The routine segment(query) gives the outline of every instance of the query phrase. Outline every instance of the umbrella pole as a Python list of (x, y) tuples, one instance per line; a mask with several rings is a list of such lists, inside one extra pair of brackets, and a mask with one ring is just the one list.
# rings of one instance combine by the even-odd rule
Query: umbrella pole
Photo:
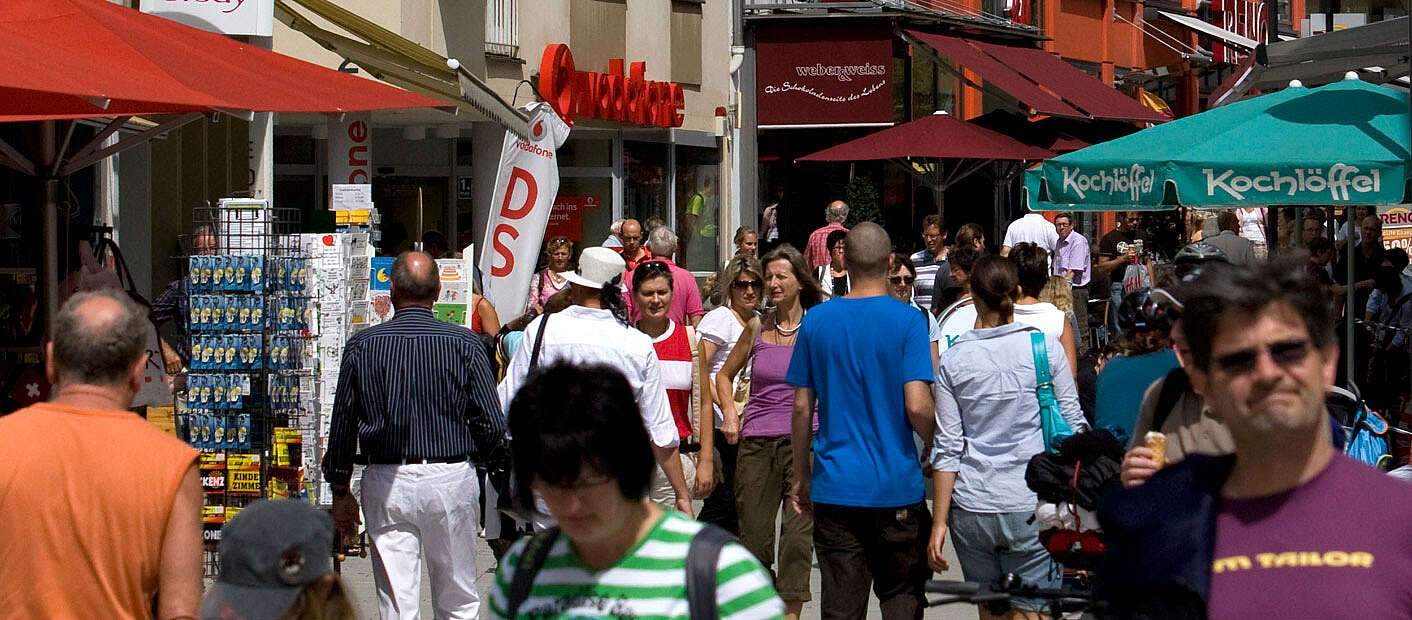
[(41, 207), (42, 237), (42, 275), (44, 302), (45, 329), (52, 335), (59, 304), (58, 249), (58, 227), (59, 179), (54, 176), (54, 164), (58, 158), (58, 131), (57, 121), (43, 121), (40, 126), (41, 157), (40, 166), (48, 169), (43, 177), (43, 202)]
[(1347, 238), (1346, 249), (1346, 261), (1345, 322), (1346, 350), (1345, 365), (1347, 381), (1350, 388), (1355, 394), (1359, 393), (1354, 379), (1356, 365), (1354, 357), (1355, 347), (1354, 343), (1355, 299), (1355, 287), (1356, 289), (1354, 262), (1357, 251), (1355, 247), (1353, 235), (1355, 228), (1353, 207), (1345, 207), (1350, 225), (1350, 232)]

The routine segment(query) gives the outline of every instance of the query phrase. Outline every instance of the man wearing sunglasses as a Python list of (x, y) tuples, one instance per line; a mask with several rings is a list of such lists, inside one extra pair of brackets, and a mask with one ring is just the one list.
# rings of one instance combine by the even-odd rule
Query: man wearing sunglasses
[[(1253, 617), (1361, 618), (1412, 617), (1412, 587), (1404, 578), (1412, 568), (1412, 530), (1405, 519), (1412, 510), (1412, 488), (1335, 450), (1323, 400), (1335, 377), (1339, 357), (1331, 303), (1297, 259), (1281, 259), (1268, 264), (1211, 269), (1192, 283), (1184, 296), (1183, 320), (1192, 361), (1188, 369), (1193, 387), (1205, 397), (1207, 405), (1225, 421), (1235, 442), (1235, 455), (1224, 457), (1193, 455), (1158, 472), (1144, 485), (1109, 493), (1099, 511), (1109, 547), (1100, 592), (1120, 618), (1162, 611), (1162, 617), (1248, 618)], [(1346, 594), (1357, 592), (1353, 605)]]

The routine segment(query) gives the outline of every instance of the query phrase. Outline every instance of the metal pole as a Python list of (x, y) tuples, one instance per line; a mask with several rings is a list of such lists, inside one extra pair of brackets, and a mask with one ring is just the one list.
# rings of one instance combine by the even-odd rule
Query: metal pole
[[(42, 275), (45, 317), (45, 328), (51, 335), (59, 304), (58, 227), (59, 180), (50, 173), (43, 177), (43, 203), (41, 207), (42, 237)], [(58, 132), (57, 121), (43, 121), (40, 126), (40, 145), (41, 151), (40, 166), (47, 171), (55, 170), (53, 165), (59, 156), (58, 149)]]
[(1354, 344), (1355, 296), (1354, 264), (1356, 252), (1353, 234), (1356, 230), (1355, 214), (1354, 207), (1350, 206), (1345, 208), (1350, 228), (1346, 241), (1346, 276), (1345, 309), (1346, 319), (1345, 323), (1346, 351), (1345, 363), (1347, 382), (1351, 389), (1355, 394), (1359, 393), (1355, 381), (1355, 371), (1356, 365), (1354, 357), (1355, 348)]

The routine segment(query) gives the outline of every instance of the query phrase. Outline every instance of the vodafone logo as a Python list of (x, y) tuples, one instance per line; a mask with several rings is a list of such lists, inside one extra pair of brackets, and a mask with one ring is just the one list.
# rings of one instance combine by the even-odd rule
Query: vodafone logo
[(532, 134), (535, 139), (538, 139), (543, 136), (543, 121), (538, 121), (540, 122), (536, 122), (532, 129)]

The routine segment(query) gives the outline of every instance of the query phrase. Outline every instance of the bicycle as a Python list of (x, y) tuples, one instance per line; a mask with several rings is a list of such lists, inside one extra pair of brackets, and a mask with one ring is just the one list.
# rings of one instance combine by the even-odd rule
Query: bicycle
[(1050, 617), (1056, 619), (1063, 618), (1065, 613), (1090, 611), (1095, 608), (1096, 603), (1090, 590), (1082, 587), (1040, 588), (1024, 583), (1020, 577), (1012, 573), (1006, 573), (997, 578), (994, 583), (986, 584), (975, 582), (931, 580), (926, 583), (923, 590), (927, 593), (949, 595), (946, 599), (928, 599), (927, 606), (932, 607), (963, 602), (990, 606), (995, 614), (1003, 613), (1013, 598), (1036, 598), (1046, 600)]

